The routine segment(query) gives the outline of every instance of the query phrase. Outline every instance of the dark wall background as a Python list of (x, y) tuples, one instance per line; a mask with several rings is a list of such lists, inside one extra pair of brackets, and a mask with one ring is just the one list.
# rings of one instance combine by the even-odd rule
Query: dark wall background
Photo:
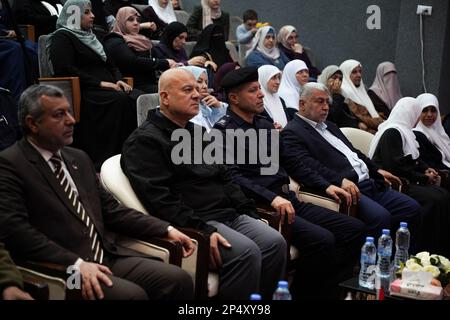
[[(246, 9), (253, 8), (258, 12), (260, 21), (268, 21), (277, 29), (286, 24), (294, 25), (298, 30), (301, 42), (312, 49), (318, 67), (323, 68), (330, 64), (339, 64), (350, 57), (362, 62), (364, 70), (363, 78), (367, 87), (372, 84), (377, 65), (383, 61), (393, 61), (397, 67), (403, 94), (415, 97), (422, 92), (422, 70), (420, 54), (419, 19), (416, 10), (418, 4), (433, 6), (432, 16), (424, 16), (424, 29), (426, 84), (428, 92), (438, 95), (443, 113), (450, 112), (450, 8), (448, 0), (344, 0), (338, 1), (322, 0), (222, 0), (222, 8), (231, 14), (241, 16)], [(370, 15), (365, 12), (370, 5), (378, 5), (381, 10), (381, 30), (369, 30), (365, 24)], [(191, 11), (194, 5), (199, 4), (201, 0), (182, 0), (186, 11)]]

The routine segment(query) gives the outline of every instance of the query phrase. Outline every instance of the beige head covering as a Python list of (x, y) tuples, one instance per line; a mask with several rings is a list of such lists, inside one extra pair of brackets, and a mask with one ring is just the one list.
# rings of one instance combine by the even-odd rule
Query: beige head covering
[(131, 7), (123, 7), (118, 10), (114, 27), (112, 31), (118, 34), (122, 35), (127, 45), (137, 51), (147, 51), (151, 49), (151, 41), (146, 37), (137, 33), (132, 33), (127, 29), (126, 24), (127, 19), (132, 16), (140, 16), (137, 10)]
[(391, 110), (396, 103), (402, 96), (396, 69), (394, 64), (390, 62), (383, 62), (378, 65), (376, 72), (376, 75), (373, 83), (370, 88)]
[(216, 9), (211, 9), (211, 8), (209, 4), (209, 0), (201, 0), (201, 3), (203, 15), (202, 25), (203, 29), (207, 26), (213, 23), (212, 19), (216, 19), (220, 18), (222, 14), (220, 6)]

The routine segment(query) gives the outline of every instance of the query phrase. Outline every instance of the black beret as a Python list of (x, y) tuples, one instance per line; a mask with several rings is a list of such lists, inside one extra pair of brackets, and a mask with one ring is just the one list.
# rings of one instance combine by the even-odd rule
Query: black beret
[(254, 67), (245, 67), (230, 71), (225, 75), (221, 82), (221, 87), (227, 91), (231, 89), (239, 86), (242, 84), (250, 82), (258, 81), (258, 68)]

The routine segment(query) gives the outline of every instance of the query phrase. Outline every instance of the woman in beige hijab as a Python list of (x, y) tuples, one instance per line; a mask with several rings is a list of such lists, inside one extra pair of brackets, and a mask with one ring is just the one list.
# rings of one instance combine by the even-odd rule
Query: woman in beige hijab
[(391, 110), (402, 96), (396, 69), (394, 63), (386, 61), (379, 64), (376, 71), (376, 75), (374, 81), (372, 85), (367, 92), (375, 107), (378, 112), (384, 114), (387, 118), (389, 115)]

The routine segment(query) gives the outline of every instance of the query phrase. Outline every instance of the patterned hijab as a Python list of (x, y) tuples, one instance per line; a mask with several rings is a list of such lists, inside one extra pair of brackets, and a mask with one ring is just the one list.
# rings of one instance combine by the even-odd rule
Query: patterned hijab
[(394, 64), (390, 62), (383, 62), (378, 65), (376, 72), (376, 76), (372, 85), (370, 88), (388, 107), (390, 109), (392, 109), (396, 103), (402, 96), (396, 69)]
[(397, 130), (400, 134), (402, 139), (403, 153), (404, 156), (411, 155), (414, 160), (418, 158), (420, 154), (419, 151), (419, 145), (412, 130), (420, 116), (422, 110), (417, 99), (410, 97), (405, 97), (398, 101), (390, 114), (388, 119), (379, 125), (377, 132), (371, 143), (369, 153), (369, 157), (372, 158), (375, 152), (380, 139), (386, 130), (393, 128)]
[(133, 33), (127, 29), (126, 24), (127, 21), (130, 17), (135, 16), (140, 17), (140, 15), (136, 9), (131, 7), (123, 7), (118, 10), (114, 27), (112, 31), (118, 34), (123, 36), (124, 39), (128, 46), (136, 51), (142, 52), (143, 51), (149, 51), (151, 48), (151, 41), (146, 37), (137, 33)]
[[(84, 13), (86, 9), (91, 9), (92, 7), (89, 0), (67, 0), (65, 3), (56, 23), (56, 32), (63, 30), (67, 31), (74, 35), (79, 41), (90, 48), (100, 56), (103, 61), (106, 61), (107, 59), (103, 46), (97, 38), (91, 29), (87, 30), (81, 29), (80, 23), (81, 17)], [(51, 45), (51, 35), (47, 45), (47, 50)]]
[(448, 167), (450, 167), (450, 139), (442, 126), (438, 99), (432, 94), (426, 93), (418, 96), (417, 98), (421, 111), (430, 106), (434, 106), (437, 111), (437, 118), (435, 122), (429, 127), (428, 127), (420, 121), (418, 123), (414, 130), (419, 131), (425, 134), (429, 141), (441, 152), (442, 156), (442, 162)]

